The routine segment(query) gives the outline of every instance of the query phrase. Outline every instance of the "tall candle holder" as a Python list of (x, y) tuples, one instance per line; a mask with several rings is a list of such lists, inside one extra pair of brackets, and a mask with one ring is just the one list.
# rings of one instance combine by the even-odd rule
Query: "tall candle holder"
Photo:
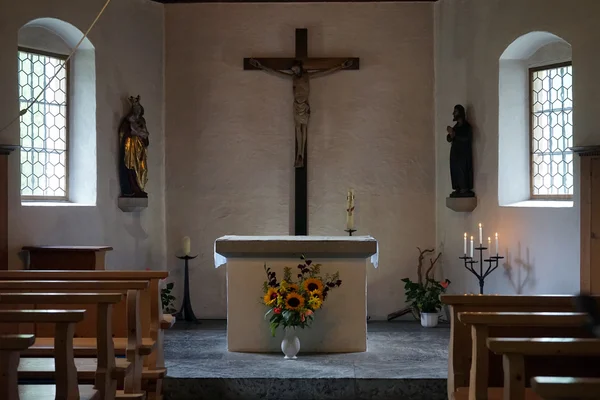
[(193, 322), (198, 324), (202, 323), (195, 317), (192, 307), (190, 299), (189, 286), (189, 269), (188, 264), (190, 260), (197, 258), (197, 256), (192, 256), (187, 255), (183, 256), (177, 256), (178, 259), (182, 259), (185, 263), (184, 268), (184, 295), (182, 305), (180, 310), (175, 316), (177, 320), (184, 320), (187, 322)]
[(350, 235), (348, 236), (353, 236), (353, 233), (357, 231), (354, 229), (346, 229), (345, 232), (346, 232)]
[[(480, 243), (480, 246), (473, 249), (479, 251), (479, 261), (474, 260), (474, 258), (470, 257), (465, 254), (463, 257), (459, 257), (459, 259), (464, 260), (465, 268), (475, 275), (479, 282), (480, 294), (483, 294), (485, 280), (494, 270), (498, 268), (499, 264), (499, 260), (505, 258), (497, 254), (486, 259), (484, 259), (483, 252), (489, 248), (483, 247)], [(474, 265), (479, 264), (479, 272), (475, 269)], [(488, 264), (486, 269), (484, 273), (484, 262)]]

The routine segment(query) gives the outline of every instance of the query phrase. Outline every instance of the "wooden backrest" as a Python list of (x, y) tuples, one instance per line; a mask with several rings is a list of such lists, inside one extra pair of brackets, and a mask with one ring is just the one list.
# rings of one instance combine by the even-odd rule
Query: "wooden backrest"
[[(141, 291), (148, 290), (149, 284), (147, 280), (130, 281), (126, 280), (118, 281), (48, 281), (28, 280), (26, 281), (0, 281), (0, 292), (31, 293), (47, 293), (52, 292), (75, 293), (79, 295), (74, 297), (82, 300), (81, 304), (74, 302), (59, 302), (52, 304), (47, 303), (39, 308), (84, 308), (87, 312), (84, 322), (76, 326), (75, 337), (96, 337), (97, 301), (85, 301), (85, 296), (79, 292), (83, 291), (112, 293), (117, 292), (126, 294), (129, 290)], [(53, 326), (45, 324), (40, 325), (26, 324), (20, 325), (0, 327), (0, 333), (33, 333), (39, 337), (53, 337)], [(113, 334), (117, 337), (127, 337), (129, 332), (126, 321), (126, 299), (124, 298), (112, 309)], [(21, 303), (21, 308), (36, 308), (35, 302), (30, 303)], [(15, 308), (15, 306), (7, 306), (0, 300), (0, 308)], [(149, 313), (140, 315), (140, 320), (149, 318)]]
[(84, 320), (85, 310), (56, 310), (0, 310), (0, 323), (23, 323), (27, 322), (36, 323), (76, 323)]
[(553, 377), (541, 376), (532, 378), (531, 385), (534, 391), (545, 400), (572, 399), (600, 399), (600, 378), (598, 378)]
[(490, 327), (498, 326), (541, 327), (566, 326), (581, 327), (587, 322), (587, 315), (583, 313), (571, 312), (463, 312), (458, 314), (459, 321), (467, 325), (484, 325)]
[(525, 356), (584, 356), (596, 357), (600, 356), (600, 339), (592, 338), (559, 338), (555, 337), (533, 338), (525, 337), (523, 338), (489, 338), (487, 342), (489, 349), (497, 354), (521, 354)]
[[(97, 270), (79, 271), (39, 271), (18, 270), (14, 271), (0, 271), (0, 281), (19, 280), (64, 280), (73, 281), (94, 280), (98, 281), (102, 280), (109, 281), (125, 280), (128, 281), (145, 280), (149, 282), (149, 287), (140, 293), (140, 313), (145, 316), (149, 314), (150, 318), (142, 318), (142, 328), (143, 336), (155, 338), (159, 334), (162, 317), (162, 305), (160, 295), (160, 280), (164, 279), (168, 277), (168, 271), (101, 271)], [(115, 307), (114, 311), (115, 315), (121, 315), (125, 321), (126, 309), (126, 304), (122, 303)], [(115, 325), (115, 329), (120, 332), (123, 327)], [(127, 336), (123, 332), (123, 337)]]
[[(468, 387), (471, 364), (472, 350), (471, 332), (470, 327), (460, 322), (457, 315), (462, 312), (574, 312), (574, 303), (575, 297), (567, 295), (525, 296), (490, 295), (442, 295), (442, 303), (449, 305), (451, 328), (448, 363), (448, 392), (449, 396), (460, 387)], [(562, 336), (573, 334), (573, 328), (568, 329), (558, 328), (536, 327), (538, 328), (526, 328), (533, 336), (555, 335)], [(498, 327), (490, 330), (490, 336), (515, 336), (514, 328)], [(490, 363), (490, 374), (496, 376), (502, 373), (501, 370), (491, 371), (492, 363)], [(491, 379), (490, 384), (496, 383)]]
[(0, 350), (13, 350), (18, 351), (25, 350), (33, 344), (35, 340), (35, 336), (30, 334), (18, 334), (14, 335), (0, 335)]

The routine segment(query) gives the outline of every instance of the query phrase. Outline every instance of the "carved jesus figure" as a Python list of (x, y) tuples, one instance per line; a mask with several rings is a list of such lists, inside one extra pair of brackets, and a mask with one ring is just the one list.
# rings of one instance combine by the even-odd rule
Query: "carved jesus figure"
[(251, 65), (264, 71), (288, 78), (292, 77), (293, 85), (294, 105), (293, 103), (296, 144), (295, 168), (303, 168), (305, 164), (304, 158), (307, 138), (307, 131), (310, 115), (309, 95), (310, 93), (310, 78), (320, 77), (352, 66), (353, 61), (349, 59), (337, 66), (326, 70), (321, 70), (311, 71), (304, 68), (302, 61), (296, 60), (289, 70), (275, 70), (263, 65), (257, 59), (249, 59)]

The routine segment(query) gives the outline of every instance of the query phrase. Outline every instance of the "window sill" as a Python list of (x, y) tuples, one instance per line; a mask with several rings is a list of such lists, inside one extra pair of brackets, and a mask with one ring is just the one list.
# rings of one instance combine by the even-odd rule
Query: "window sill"
[(27, 207), (95, 207), (95, 204), (78, 203), (68, 202), (62, 202), (40, 201), (22, 201), (20, 205)]
[(573, 200), (528, 200), (525, 201), (504, 205), (504, 207), (529, 208), (573, 208), (574, 204)]

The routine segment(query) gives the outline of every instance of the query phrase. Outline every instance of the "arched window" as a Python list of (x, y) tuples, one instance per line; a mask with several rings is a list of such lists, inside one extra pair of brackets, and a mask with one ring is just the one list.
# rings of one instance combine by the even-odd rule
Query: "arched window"
[(573, 145), (573, 67), (571, 63), (571, 46), (562, 38), (547, 32), (532, 32), (518, 38), (506, 48), (499, 60), (499, 155), (498, 198), (500, 206), (572, 207), (573, 181), (573, 155), (570, 149)]
[(95, 119), (96, 105), (95, 53), (93, 45), (87, 38), (68, 62), (67, 58), (84, 34), (71, 24), (52, 18), (41, 18), (28, 23), (19, 30), (18, 74), (20, 110), (30, 105), (30, 110), (21, 117), (20, 126), (21, 160), (21, 196), (24, 204), (31, 205), (38, 201), (89, 204), (96, 204), (97, 171), (96, 152), (96, 123)]

